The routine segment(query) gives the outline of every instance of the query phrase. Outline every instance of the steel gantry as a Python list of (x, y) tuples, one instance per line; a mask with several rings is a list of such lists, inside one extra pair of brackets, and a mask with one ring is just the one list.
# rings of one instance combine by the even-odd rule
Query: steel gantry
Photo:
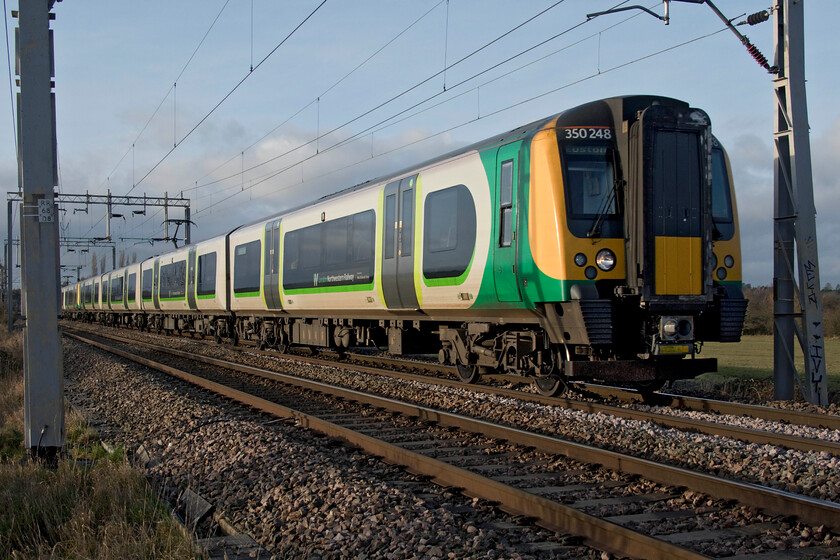
[[(78, 205), (74, 212), (80, 211), (87, 213), (90, 205), (106, 205), (106, 229), (105, 240), (111, 240), (111, 218), (124, 218), (123, 214), (113, 213), (114, 206), (126, 206), (143, 207), (143, 210), (133, 210), (132, 215), (145, 215), (146, 207), (162, 207), (164, 211), (164, 238), (154, 238), (159, 241), (179, 241), (176, 236), (169, 237), (169, 223), (184, 224), (184, 244), (190, 244), (191, 240), (190, 227), (192, 223), (190, 219), (190, 200), (182, 197), (172, 198), (165, 192), (163, 197), (142, 196), (113, 196), (109, 190), (106, 195), (78, 194), (54, 194), (54, 201), (56, 205)], [(7, 199), (10, 216), (12, 211), (12, 204), (23, 200), (18, 192), (7, 192)], [(169, 219), (169, 208), (184, 208), (184, 219)]]

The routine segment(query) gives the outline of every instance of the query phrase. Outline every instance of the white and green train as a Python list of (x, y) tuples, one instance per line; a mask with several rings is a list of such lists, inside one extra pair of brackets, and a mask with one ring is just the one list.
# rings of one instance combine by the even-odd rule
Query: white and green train
[(387, 346), (390, 353), (437, 353), (441, 362), (456, 365), (463, 380), (472, 383), (483, 373), (509, 373), (532, 378), (542, 393), (557, 394), (567, 380), (586, 379), (656, 388), (666, 381), (694, 376), (716, 368), (715, 360), (696, 357), (701, 341), (739, 341), (746, 307), (741, 288), (741, 257), (735, 198), (727, 155), (712, 134), (708, 115), (679, 100), (653, 96), (628, 96), (595, 101), (497, 136), (405, 171), (349, 188), (306, 206), (69, 286), (64, 293), (64, 314), (73, 318), (146, 329), (195, 333), (230, 342), (247, 339), (283, 352), (293, 345), (343, 349), (364, 344)]

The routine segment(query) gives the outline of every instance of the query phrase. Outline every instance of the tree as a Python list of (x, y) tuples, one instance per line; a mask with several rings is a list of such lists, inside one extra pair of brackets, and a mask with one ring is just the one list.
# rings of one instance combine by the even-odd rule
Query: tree
[(97, 258), (96, 254), (91, 253), (91, 274), (92, 276), (96, 276), (99, 274), (98, 269), (97, 262)]
[(102, 273), (106, 273), (106, 260), (107, 254), (103, 253), (100, 258), (100, 269)]

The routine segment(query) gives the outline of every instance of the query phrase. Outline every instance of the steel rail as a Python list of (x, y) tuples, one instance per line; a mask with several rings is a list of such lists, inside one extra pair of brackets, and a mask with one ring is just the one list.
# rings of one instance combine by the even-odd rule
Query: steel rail
[[(560, 455), (589, 464), (598, 464), (620, 473), (637, 475), (661, 484), (678, 487), (687, 487), (719, 499), (732, 500), (778, 515), (794, 516), (807, 523), (826, 526), (834, 530), (840, 530), (840, 504), (745, 482), (726, 479), (623, 454), (480, 420), (364, 393), (353, 390), (263, 369), (135, 341), (130, 343), (142, 345), (180, 357), (284, 382), (288, 384), (323, 392), (442, 425), (449, 426), (527, 446), (543, 452)], [(122, 356), (134, 360), (130, 354), (126, 353)]]
[[(646, 394), (636, 390), (613, 386), (579, 382), (573, 382), (572, 386), (603, 397), (611, 397), (630, 402), (668, 407), (678, 409), (726, 415), (745, 416), (771, 421), (782, 422), (816, 428), (840, 430), (840, 416), (764, 406), (658, 392)], [(431, 363), (417, 362), (385, 357), (348, 354), (351, 359), (368, 362), (375, 361), (443, 373), (452, 376), (456, 376), (454, 367)], [(526, 382), (525, 377), (503, 374), (489, 374), (481, 377), (516, 382)], [(572, 403), (570, 399), (554, 398), (553, 404), (558, 404), (557, 400)], [(553, 398), (538, 396), (548, 402)], [(808, 450), (808, 447), (794, 447), (790, 448)], [(475, 385), (483, 390), (488, 387), (484, 385)], [(770, 443), (760, 440), (755, 443)], [(837, 454), (836, 450), (828, 452)], [(495, 391), (500, 389), (490, 388)]]
[[(826, 452), (840, 457), (840, 443), (755, 429), (732, 426), (727, 424), (687, 418), (682, 418), (650, 411), (642, 411), (623, 408), (612, 405), (577, 400), (560, 397), (548, 397), (538, 394), (483, 385), (466, 385), (462, 382), (438, 377), (431, 377), (410, 373), (385, 370), (372, 366), (353, 363), (342, 363), (342, 367), (351, 368), (361, 372), (459, 389), (467, 388), (489, 394), (550, 406), (556, 406), (592, 414), (601, 413), (632, 420), (650, 422), (666, 427), (729, 438), (762, 445), (767, 444), (802, 451)], [(248, 350), (259, 352), (263, 355), (274, 358), (282, 357), (312, 364), (335, 367), (335, 361), (300, 355), (284, 355), (256, 350)], [(415, 362), (408, 362), (384, 358), (385, 363), (400, 363), (414, 365)], [(417, 363), (425, 369), (433, 369), (436, 365)], [(98, 334), (116, 339), (128, 340), (111, 334)], [(379, 358), (366, 358), (365, 361), (379, 360)], [(611, 388), (622, 391), (627, 390), (619, 388)]]
[[(560, 397), (548, 397), (538, 394), (483, 385), (465, 385), (463, 382), (438, 378), (430, 379), (424, 376), (400, 372), (386, 372), (371, 366), (347, 365), (352, 368), (369, 373), (383, 374), (402, 379), (435, 384), (452, 388), (468, 388), (490, 394), (551, 406), (556, 406), (589, 413), (601, 413), (632, 420), (652, 422), (662, 426), (731, 438), (750, 443), (775, 445), (795, 450), (825, 452), (840, 456), (840, 443), (820, 439), (789, 435), (695, 419), (677, 417), (654, 412), (628, 409), (611, 405), (582, 401)], [(334, 363), (302, 356), (297, 357), (311, 363)]]
[(823, 414), (764, 406), (693, 397), (666, 393), (655, 393), (651, 395), (643, 395), (623, 388), (590, 384), (578, 384), (582, 389), (596, 394), (681, 409), (702, 412), (748, 416), (766, 420), (783, 422), (817, 428), (840, 430), (840, 415)]
[[(688, 560), (705, 559), (709, 557), (648, 536), (542, 497), (504, 484), (433, 458), (422, 455), (304, 413), (174, 368), (78, 335), (65, 333), (75, 339), (121, 357), (160, 371), (278, 417), (294, 419), (302, 426), (345, 441), (387, 461), (404, 466), (412, 471), (429, 477), (439, 484), (463, 489), (464, 494), (500, 504), (501, 508), (509, 513), (534, 518), (537, 524), (552, 531), (580, 535), (589, 546), (616, 554), (655, 560), (683, 559)], [(315, 382), (301, 384), (300, 379), (262, 370), (258, 375), (298, 386), (306, 386), (334, 394), (336, 387)], [(233, 369), (240, 370), (240, 365), (200, 356), (186, 355), (189, 359)], [(388, 399), (376, 399), (379, 407), (386, 402), (389, 410), (402, 403)], [(365, 396), (361, 393), (340, 390), (338, 394), (350, 396)], [(406, 413), (419, 407), (396, 407)], [(426, 413), (412, 415), (428, 419)], [(176, 351), (173, 355), (186, 354)]]

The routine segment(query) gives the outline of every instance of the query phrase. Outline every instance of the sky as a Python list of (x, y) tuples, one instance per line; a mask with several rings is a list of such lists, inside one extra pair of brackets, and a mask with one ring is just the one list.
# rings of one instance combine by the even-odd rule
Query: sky
[[(54, 7), (58, 156), (61, 193), (185, 197), (190, 199), (193, 241), (209, 238), (363, 181), (382, 176), (474, 142), (589, 101), (617, 95), (645, 93), (675, 97), (705, 110), (712, 119), (713, 131), (731, 155), (741, 225), (744, 280), (752, 285), (772, 284), (773, 147), (774, 77), (759, 67), (708, 6), (672, 1), (670, 26), (642, 12), (625, 12), (586, 20), (587, 13), (614, 7), (619, 0), (532, 0), (520, 2), (497, 0), (198, 0), (123, 2), (97, 0), (65, 0)], [(840, 1), (809, 0), (805, 15), (806, 78), (822, 284), (840, 285), (840, 220), (840, 119), (837, 24), (840, 19)], [(115, 207), (110, 231), (120, 253), (140, 259), (170, 250), (172, 245), (145, 241), (163, 235), (163, 210)], [(0, 113), (0, 180), (8, 193), (18, 190), (11, 95), (6, 93)], [(105, 206), (75, 207), (61, 213), (62, 236), (104, 237)], [(739, 27), (773, 64), (773, 19), (761, 25)], [(90, 255), (110, 255), (110, 248), (85, 253), (61, 251), (66, 274), (90, 273)], [(767, 0), (733, 0), (716, 3), (730, 19), (768, 8)], [(6, 4), (7, 34), (14, 49), (15, 1)], [(172, 209), (169, 218), (183, 218), (183, 212)], [(661, 14), (661, 3), (645, 4)]]

